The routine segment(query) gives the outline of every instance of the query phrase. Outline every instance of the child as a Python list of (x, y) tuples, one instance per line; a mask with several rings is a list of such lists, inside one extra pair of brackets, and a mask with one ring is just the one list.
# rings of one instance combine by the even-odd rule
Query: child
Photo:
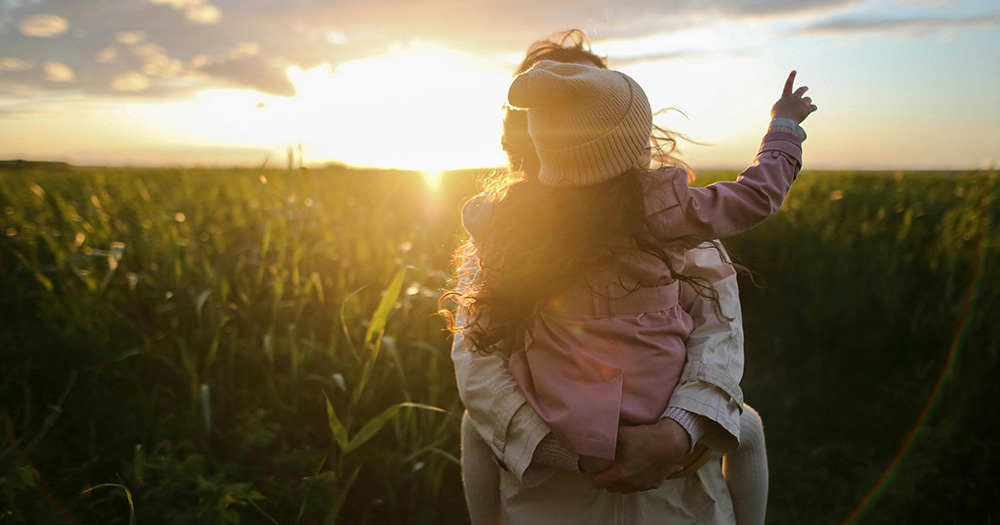
[(580, 463), (598, 468), (614, 459), (618, 423), (648, 424), (661, 417), (684, 364), (684, 341), (691, 330), (691, 319), (679, 300), (678, 282), (687, 282), (709, 298), (714, 290), (684, 274), (684, 250), (707, 240), (742, 233), (777, 211), (799, 169), (800, 139), (792, 133), (815, 106), (801, 96), (805, 88), (792, 93), (793, 72), (772, 115), (792, 122), (776, 121), (764, 141), (757, 164), (744, 172), (740, 180), (699, 189), (687, 187), (687, 173), (679, 169), (648, 170), (651, 112), (643, 90), (624, 74), (588, 66), (542, 61), (514, 81), (508, 97), (512, 106), (527, 108), (529, 128), (541, 165), (537, 178), (518, 182), (497, 193), (474, 199), (463, 213), (481, 269), (480, 283), (461, 299), (471, 317), (463, 332), (475, 350), (487, 353), (498, 347), (513, 348), (509, 366), (526, 398), (562, 445), (581, 456)]

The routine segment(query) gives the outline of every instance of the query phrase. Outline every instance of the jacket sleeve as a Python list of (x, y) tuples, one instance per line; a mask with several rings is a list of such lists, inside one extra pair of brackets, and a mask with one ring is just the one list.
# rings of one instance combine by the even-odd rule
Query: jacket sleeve
[(668, 408), (678, 408), (709, 418), (720, 426), (722, 431), (709, 432), (701, 439), (707, 446), (723, 454), (735, 451), (739, 444), (740, 434), (740, 414), (743, 409), (743, 395), (739, 384), (742, 377), (744, 364), (743, 331), (736, 273), (732, 266), (724, 261), (721, 254), (713, 247), (707, 244), (687, 252), (685, 274), (706, 278), (718, 292), (723, 317), (717, 315), (713, 302), (700, 296), (689, 286), (681, 286), (681, 305), (694, 319), (694, 329), (687, 340), (687, 361), (679, 383), (669, 401)]
[(754, 163), (740, 174), (736, 181), (718, 182), (702, 188), (689, 187), (686, 173), (679, 169), (663, 172), (652, 181), (652, 186), (646, 190), (650, 196), (647, 205), (648, 221), (655, 233), (670, 237), (693, 235), (703, 239), (723, 238), (747, 231), (778, 211), (801, 166), (801, 139), (791, 133), (776, 131), (765, 135)]
[[(455, 334), (452, 349), (452, 356), (460, 396), (469, 413), (472, 424), (507, 470), (511, 472), (520, 482), (525, 483), (524, 477), (539, 442), (551, 431), (527, 402), (511, 374), (506, 356), (499, 352), (485, 355), (470, 351), (461, 332)], [(473, 283), (478, 274), (478, 269), (470, 265), (460, 269), (458, 277), (460, 289)], [(459, 326), (465, 324), (465, 315), (460, 308), (456, 315)]]

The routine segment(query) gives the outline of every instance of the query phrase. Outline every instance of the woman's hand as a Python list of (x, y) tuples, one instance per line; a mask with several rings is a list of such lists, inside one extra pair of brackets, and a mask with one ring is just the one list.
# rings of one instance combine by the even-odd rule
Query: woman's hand
[(608, 469), (613, 463), (612, 461), (592, 456), (579, 456), (578, 465), (581, 472), (592, 475), (600, 473)]
[(800, 87), (793, 92), (793, 83), (797, 72), (793, 70), (788, 77), (784, 86), (781, 98), (776, 102), (772, 108), (771, 113), (772, 118), (782, 118), (791, 120), (797, 123), (801, 123), (809, 114), (817, 109), (817, 106), (813, 104), (811, 98), (801, 96), (809, 89), (805, 86)]
[(678, 462), (690, 449), (690, 437), (680, 424), (672, 419), (665, 418), (654, 424), (634, 426), (620, 426), (617, 439), (616, 459), (608, 469), (592, 477), (593, 485), (598, 488), (607, 488), (610, 493), (627, 493), (649, 490), (660, 487), (668, 475), (674, 471)]

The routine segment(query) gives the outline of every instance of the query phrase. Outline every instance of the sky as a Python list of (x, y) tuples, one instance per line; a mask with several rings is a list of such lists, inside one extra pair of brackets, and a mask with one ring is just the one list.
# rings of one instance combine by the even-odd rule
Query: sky
[(681, 156), (696, 169), (750, 165), (788, 72), (794, 69), (820, 109), (805, 121), (804, 166), (819, 169), (974, 169), (1000, 165), (1000, 1), (987, 0), (663, 0), (657, 2), (577, 0), (205, 0), (0, 0), (0, 159), (56, 160), (85, 165), (286, 165), (287, 147), (300, 145), (305, 165), (329, 163), (428, 171), (503, 165), (499, 123), (513, 71), (530, 44), (559, 30), (579, 28), (588, 34), (594, 50), (643, 86), (654, 108), (679, 108), (657, 117), (658, 122), (694, 140), (680, 143)]

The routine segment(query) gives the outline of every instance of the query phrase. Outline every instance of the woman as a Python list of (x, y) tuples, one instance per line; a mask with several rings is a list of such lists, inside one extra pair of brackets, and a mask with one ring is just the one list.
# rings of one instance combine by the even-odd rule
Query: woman
[[(718, 292), (728, 320), (714, 315), (711, 301), (700, 299), (691, 313), (697, 325), (688, 342), (688, 363), (682, 381), (671, 395), (671, 404), (661, 421), (651, 425), (620, 428), (615, 464), (592, 479), (595, 487), (608, 489), (596, 492), (589, 479), (577, 473), (587, 467), (558, 444), (518, 390), (503, 355), (470, 353), (461, 335), (457, 333), (453, 353), (460, 391), (469, 411), (463, 423), (463, 462), (484, 456), (472, 453), (476, 447), (488, 447), (505, 471), (501, 477), (504, 520), (514, 522), (553, 521), (570, 523), (644, 520), (724, 523), (733, 521), (733, 511), (719, 461), (712, 461), (692, 476), (663, 483), (678, 461), (697, 440), (724, 454), (739, 446), (741, 398), (738, 381), (742, 373), (742, 333), (735, 274), (731, 266), (724, 264), (714, 249), (693, 250), (687, 268), (710, 281)], [(572, 30), (559, 39), (540, 42), (531, 47), (519, 73), (543, 59), (585, 63), (605, 67), (604, 61), (587, 50), (583, 34)], [(504, 144), (513, 170), (528, 172), (539, 169), (522, 111), (508, 110), (504, 120)], [(498, 488), (488, 480), (468, 481), (466, 488), (474, 523), (495, 521), (496, 511), (481, 512), (496, 496)], [(476, 277), (476, 268), (466, 268), (460, 276), (466, 284)]]

